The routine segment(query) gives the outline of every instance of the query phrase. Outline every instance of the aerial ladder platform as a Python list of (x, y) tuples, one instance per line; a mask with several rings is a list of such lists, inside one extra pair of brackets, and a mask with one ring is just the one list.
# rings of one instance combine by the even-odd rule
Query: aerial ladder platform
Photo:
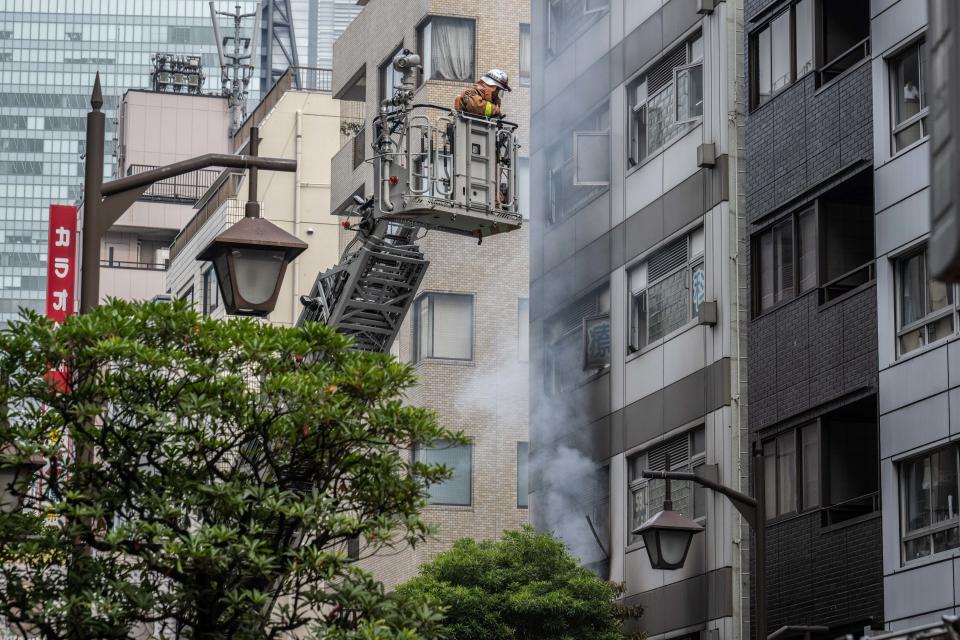
[(403, 77), (392, 98), (385, 100), (373, 125), (374, 194), (366, 200), (356, 195), (349, 215), (359, 221), (343, 225), (357, 232), (336, 265), (318, 275), (309, 295), (300, 297), (304, 307), (297, 324), (312, 321), (322, 322), (353, 338), (356, 350), (388, 352), (430, 264), (417, 244), (421, 231), (430, 230), (472, 237), (481, 243), (485, 237), (521, 228), (516, 170), (519, 145), (516, 136), (517, 125), (504, 120), (479, 117), (435, 105), (413, 103), (414, 73), (421, 63), (418, 55), (406, 50), (392, 63)]

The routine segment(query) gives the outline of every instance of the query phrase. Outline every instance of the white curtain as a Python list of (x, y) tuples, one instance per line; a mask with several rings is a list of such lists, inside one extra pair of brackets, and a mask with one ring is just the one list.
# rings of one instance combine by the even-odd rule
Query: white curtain
[(463, 81), (472, 81), (474, 73), (474, 21), (454, 18), (436, 17), (431, 20), (431, 69), (430, 78), (440, 80)]
[(432, 298), (433, 306), (433, 357), (468, 360), (472, 358), (472, 297), (465, 295), (452, 295), (434, 294)]

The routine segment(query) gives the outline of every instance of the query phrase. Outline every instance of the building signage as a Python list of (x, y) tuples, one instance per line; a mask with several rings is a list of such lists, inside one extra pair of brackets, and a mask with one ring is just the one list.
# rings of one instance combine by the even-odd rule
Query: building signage
[(62, 205), (51, 205), (49, 217), (48, 250), (46, 304), (46, 316), (58, 322), (62, 322), (74, 312), (74, 301), (77, 259), (77, 207)]
[(586, 370), (602, 368), (610, 363), (611, 345), (611, 330), (609, 313), (585, 318), (583, 322), (584, 354), (584, 369)]

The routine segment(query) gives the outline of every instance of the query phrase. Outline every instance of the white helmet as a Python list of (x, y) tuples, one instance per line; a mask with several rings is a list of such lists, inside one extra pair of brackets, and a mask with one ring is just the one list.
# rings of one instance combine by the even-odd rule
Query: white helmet
[(508, 77), (507, 73), (500, 69), (491, 69), (479, 79), (489, 86), (493, 86), (510, 92), (511, 90), (508, 84)]

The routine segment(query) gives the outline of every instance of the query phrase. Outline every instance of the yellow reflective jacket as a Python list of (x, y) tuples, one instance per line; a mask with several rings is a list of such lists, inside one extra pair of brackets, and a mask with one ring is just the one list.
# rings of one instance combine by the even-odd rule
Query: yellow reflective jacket
[(478, 82), (464, 91), (455, 98), (454, 105), (455, 109), (466, 112), (487, 117), (497, 116), (501, 114), (501, 100), (494, 88), (482, 82)]

